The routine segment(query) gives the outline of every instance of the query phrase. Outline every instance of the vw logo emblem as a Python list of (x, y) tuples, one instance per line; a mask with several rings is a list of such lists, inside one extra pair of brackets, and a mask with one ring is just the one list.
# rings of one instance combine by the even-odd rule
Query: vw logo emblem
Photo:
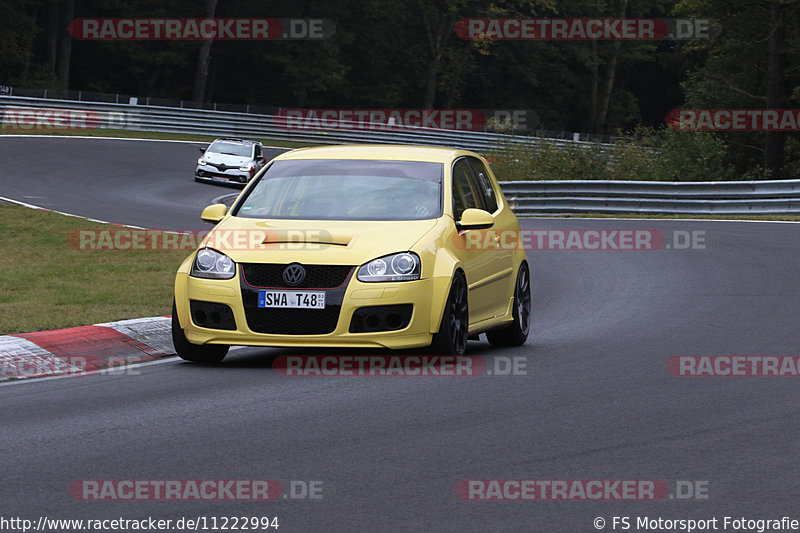
[(298, 263), (293, 263), (286, 267), (283, 272), (283, 279), (286, 284), (290, 286), (296, 286), (303, 282), (306, 276), (306, 272), (303, 266)]

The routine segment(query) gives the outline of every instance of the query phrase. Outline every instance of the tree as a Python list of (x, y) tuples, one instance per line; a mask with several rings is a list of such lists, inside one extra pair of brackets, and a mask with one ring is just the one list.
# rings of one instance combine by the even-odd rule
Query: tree
[[(213, 41), (209, 39), (202, 42), (198, 56), (194, 84), (193, 101), (197, 103), (202, 103), (205, 99), (208, 79), (210, 58), (210, 53)], [(204, 14), (205, 18), (214, 18), (217, 4), (217, 0), (206, 0), (206, 2)]]
[[(765, 0), (743, 4), (732, 0), (683, 0), (677, 7), (678, 13), (688, 16), (701, 16), (714, 19), (721, 25), (722, 32), (719, 38), (688, 42), (684, 46), (684, 52), (690, 63), (690, 72), (684, 87), (689, 108), (749, 108), (777, 109), (797, 104), (800, 99), (793, 93), (800, 84), (798, 65), (800, 46), (800, 3), (796, 0)], [(785, 151), (787, 134), (774, 131), (762, 133), (749, 133), (736, 132), (720, 134), (729, 146), (731, 159), (736, 163), (739, 173), (752, 175), (761, 167), (763, 177), (783, 178), (787, 162)], [(791, 154), (794, 159), (800, 154)]]
[(56, 71), (62, 90), (69, 90), (72, 46), (72, 38), (67, 29), (70, 23), (74, 19), (75, 7), (75, 0), (66, 0), (64, 14), (60, 30), (60, 43), (56, 66)]

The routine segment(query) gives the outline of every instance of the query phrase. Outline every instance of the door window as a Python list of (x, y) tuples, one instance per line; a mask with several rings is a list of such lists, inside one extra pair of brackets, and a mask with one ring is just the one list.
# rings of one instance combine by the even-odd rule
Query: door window
[(464, 210), (470, 208), (482, 208), (477, 195), (473, 187), (469, 166), (464, 159), (459, 159), (454, 165), (452, 170), (453, 178), (453, 188), (452, 192), (453, 200), (453, 216), (456, 221), (460, 220)]
[(484, 163), (478, 159), (473, 157), (466, 157), (476, 177), (477, 184), (485, 206), (486, 211), (493, 213), (498, 209), (497, 199), (487, 170)]

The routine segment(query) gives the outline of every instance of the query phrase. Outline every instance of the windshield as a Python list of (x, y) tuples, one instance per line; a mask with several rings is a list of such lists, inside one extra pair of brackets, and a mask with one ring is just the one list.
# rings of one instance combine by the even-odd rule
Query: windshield
[(435, 218), (441, 215), (441, 187), (443, 168), (442, 163), (398, 161), (351, 160), (289, 160), (274, 162), (241, 202), (235, 214), (243, 217), (286, 219), (371, 220), (407, 220)]
[(216, 141), (208, 148), (207, 152), (217, 153), (221, 154), (245, 157), (251, 157), (252, 147), (249, 145), (227, 141)]

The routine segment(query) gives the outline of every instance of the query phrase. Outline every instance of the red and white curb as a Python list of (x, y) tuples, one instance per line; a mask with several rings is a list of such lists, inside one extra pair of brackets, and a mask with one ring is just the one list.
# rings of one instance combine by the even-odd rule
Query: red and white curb
[(0, 379), (20, 379), (55, 375), (95, 373), (100, 370), (149, 361), (175, 354), (171, 339), (171, 319), (167, 317), (150, 317), (56, 330), (0, 336)]

